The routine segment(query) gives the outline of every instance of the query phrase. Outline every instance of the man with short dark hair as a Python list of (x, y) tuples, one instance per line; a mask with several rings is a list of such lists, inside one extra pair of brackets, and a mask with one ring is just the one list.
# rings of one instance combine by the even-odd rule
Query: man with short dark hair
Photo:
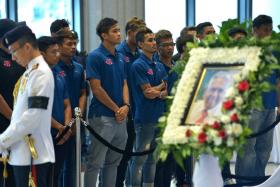
[(167, 82), (168, 87), (167, 88), (168, 94), (171, 94), (171, 89), (172, 89), (174, 84), (178, 77), (177, 73), (173, 71), (171, 71), (172, 67), (175, 65), (175, 61), (173, 61), (172, 56), (173, 56), (175, 43), (174, 43), (171, 32), (167, 30), (161, 30), (156, 33), (155, 38), (157, 46), (157, 50), (159, 57), (159, 62), (161, 62), (163, 64), (167, 74), (168, 75)]
[[(43, 36), (38, 39), (38, 43), (39, 49), (44, 58), (52, 70), (54, 78), (55, 85), (54, 94), (54, 99), (52, 112), (51, 129), (52, 136), (54, 141), (56, 141), (56, 138), (64, 131), (66, 127), (69, 123), (72, 117), (71, 108), (68, 91), (66, 85), (64, 78), (59, 74), (56, 64), (58, 63), (59, 59), (59, 48), (57, 43), (55, 39), (51, 37), (47, 36)], [(55, 151), (55, 159), (56, 161), (53, 166), (52, 169), (53, 187), (58, 187), (62, 185), (61, 175), (63, 177), (63, 168), (65, 160), (65, 155), (70, 153), (67, 153), (67, 144), (65, 144), (71, 134), (71, 129), (70, 128), (66, 134), (63, 137), (58, 143), (54, 145)]]
[[(53, 22), (52, 23), (50, 27), (51, 36), (54, 37), (60, 32), (64, 30), (65, 31), (70, 31), (70, 28), (69, 21), (68, 21), (64, 19), (58, 19)], [(70, 32), (72, 32), (74, 37), (73, 38), (75, 39), (76, 51), (74, 56), (74, 60), (81, 64), (84, 68), (85, 66), (85, 59), (87, 54), (86, 51), (79, 51), (77, 50), (77, 46), (79, 42), (79, 37), (77, 32), (73, 30)]]
[(253, 21), (253, 34), (256, 38), (261, 39), (265, 37), (270, 36), (272, 33), (273, 26), (272, 23), (272, 18), (270, 16), (264, 15), (258, 15)]
[[(133, 102), (133, 96), (131, 90), (131, 84), (130, 69), (135, 60), (139, 57), (140, 53), (140, 51), (135, 40), (135, 36), (137, 32), (141, 27), (145, 27), (146, 24), (143, 20), (136, 17), (131, 18), (126, 24), (125, 29), (126, 35), (126, 39), (120, 43), (117, 47), (117, 51), (124, 55), (127, 78), (127, 82), (129, 90), (130, 105), (131, 105), (130, 109), (131, 109), (128, 115), (127, 126), (127, 131), (128, 135), (126, 147), (126, 151), (132, 151), (134, 142), (135, 136), (133, 121), (133, 117), (135, 109)], [(123, 185), (124, 178), (126, 178), (125, 182), (128, 186), (129, 182), (129, 172), (127, 168), (129, 166), (128, 162), (131, 157), (132, 156), (124, 155), (118, 167), (117, 178), (116, 183), (116, 187), (122, 187)]]
[[(127, 83), (127, 78), (125, 70), (125, 61), (122, 55), (118, 53), (115, 47), (120, 43), (121, 39), (120, 29), (117, 21), (112, 18), (104, 18), (97, 25), (96, 31), (102, 42), (99, 47), (90, 53), (87, 60), (86, 69), (87, 79), (89, 80), (93, 96), (89, 110), (88, 119), (89, 117), (89, 125), (108, 142), (120, 149), (124, 149), (125, 147), (127, 138), (126, 123), (127, 116), (130, 108), (129, 99), (129, 95)], [(117, 168), (121, 160), (122, 155), (109, 149), (95, 138), (96, 137), (91, 136), (92, 140), (89, 150), (85, 174), (85, 187), (92, 187), (96, 186), (97, 176), (100, 170), (100, 186), (107, 187), (111, 187), (115, 185), (117, 172)]]
[[(164, 111), (165, 102), (165, 98), (168, 94), (166, 81), (167, 77), (167, 73), (162, 64), (153, 60), (153, 56), (157, 49), (155, 38), (155, 34), (148, 28), (143, 28), (136, 33), (136, 41), (142, 52), (140, 56), (133, 64), (131, 68), (132, 86), (132, 90), (135, 107), (134, 128), (135, 126), (136, 139), (134, 145), (134, 150), (140, 152), (151, 148), (155, 146), (155, 136), (156, 126), (158, 119)], [(142, 156), (132, 157), (130, 172), (131, 180), (131, 185), (134, 187), (140, 187), (143, 182), (143, 187), (152, 187), (154, 184), (156, 165), (155, 161), (153, 157), (153, 153)], [(143, 174), (143, 181), (141, 179)]]
[(54, 21), (51, 24), (50, 28), (50, 32), (52, 36), (57, 32), (62, 29), (65, 29), (70, 30), (70, 28), (69, 21), (68, 21), (64, 19), (58, 19)]
[(197, 35), (196, 35), (199, 40), (200, 40), (204, 39), (207, 35), (211, 34), (215, 34), (215, 30), (212, 24), (213, 23), (208, 22), (204, 22), (199, 24), (196, 26)]
[(183, 53), (183, 48), (185, 48), (186, 43), (189, 42), (194, 42), (195, 39), (197, 34), (196, 27), (192, 26), (188, 27), (188, 25), (181, 30), (180, 35), (176, 40), (176, 48), (178, 53), (173, 56), (173, 59), (175, 62), (181, 59), (182, 59)]
[[(177, 73), (173, 71), (171, 71), (174, 65), (175, 65), (175, 61), (172, 60), (172, 55), (173, 57), (175, 43), (174, 43), (171, 32), (167, 30), (160, 30), (155, 34), (155, 38), (157, 46), (158, 62), (162, 63), (163, 64), (167, 74), (168, 75), (167, 80), (167, 89), (169, 96), (171, 93), (171, 91), (174, 84), (178, 77)], [(171, 178), (174, 171), (175, 162), (170, 153), (167, 158), (164, 162), (160, 161), (157, 162), (156, 169), (155, 182), (155, 186), (168, 187), (170, 186)], [(166, 112), (166, 107), (165, 110)]]
[(195, 26), (187, 26), (183, 28), (180, 32), (180, 36), (191, 35), (195, 37), (196, 37), (197, 31)]
[[(56, 33), (55, 38), (57, 41), (59, 48), (60, 60), (56, 66), (58, 74), (60, 74), (65, 79), (69, 95), (71, 105), (72, 113), (72, 117), (74, 117), (74, 109), (78, 106), (81, 110), (82, 115), (85, 109), (86, 103), (86, 86), (85, 75), (83, 67), (73, 59), (76, 49), (76, 43), (75, 36), (73, 31), (67, 30), (62, 29)], [(72, 126), (72, 135), (66, 143), (68, 147), (68, 154), (65, 155), (66, 159), (64, 166), (63, 182), (65, 186), (70, 187), (75, 185), (75, 178), (77, 170), (76, 167), (75, 141), (75, 126)]]
[[(53, 102), (54, 82), (52, 73), (46, 62), (44, 60), (39, 51), (35, 35), (28, 26), (20, 26), (6, 33), (2, 40), (4, 46), (8, 47), (13, 59), (22, 66), (26, 68), (26, 70), (21, 78), (20, 85), (15, 96), (14, 107), (9, 127), (0, 135), (0, 153), (6, 150), (10, 150), (10, 155), (9, 162), (13, 167), (15, 177), (16, 185), (18, 187), (28, 186), (29, 182), (35, 183), (41, 187), (48, 187), (48, 176), (50, 169), (50, 165), (55, 161), (53, 144), (50, 131), (51, 125), (51, 114)], [(31, 168), (36, 169), (36, 178), (32, 177), (33, 180), (30, 180), (31, 176)]]
[(228, 31), (228, 35), (234, 40), (239, 40), (243, 38), (247, 37), (247, 32), (242, 28), (238, 27), (234, 27), (232, 28)]
[(195, 40), (193, 35), (183, 35), (185, 36), (181, 36), (176, 39), (176, 48), (178, 52), (178, 54), (179, 54), (177, 59), (176, 60), (173, 56), (173, 59), (174, 61), (181, 60), (183, 59), (185, 51), (186, 51), (186, 46), (187, 42), (189, 42), (193, 43), (194, 41)]

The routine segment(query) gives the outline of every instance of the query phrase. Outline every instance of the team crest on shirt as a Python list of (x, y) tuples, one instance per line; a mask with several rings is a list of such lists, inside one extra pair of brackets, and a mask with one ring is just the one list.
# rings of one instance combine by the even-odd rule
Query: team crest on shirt
[(7, 60), (4, 60), (3, 65), (5, 67), (10, 68), (11, 66), (11, 61)]
[(108, 57), (105, 61), (105, 64), (110, 65), (114, 64), (113, 63), (111, 59), (109, 58)]
[(129, 57), (125, 56), (124, 55), (124, 59), (126, 63), (129, 63), (130, 61)]
[(64, 77), (66, 76), (65, 71), (61, 71), (57, 74), (59, 74), (59, 76)]
[(152, 69), (148, 69), (147, 72), (147, 74), (152, 75), (154, 74)]

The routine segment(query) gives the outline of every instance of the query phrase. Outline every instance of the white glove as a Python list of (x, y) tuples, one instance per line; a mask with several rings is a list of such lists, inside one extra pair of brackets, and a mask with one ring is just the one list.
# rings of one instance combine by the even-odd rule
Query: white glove
[(6, 158), (10, 155), (9, 154), (7, 150), (3, 150), (2, 153), (2, 158)]
[(1, 144), (0, 145), (0, 153), (1, 155), (3, 151), (4, 153), (4, 150)]
[(7, 153), (6, 148), (5, 149), (1, 142), (0, 141), (0, 154), (2, 154), (3, 155), (6, 151)]

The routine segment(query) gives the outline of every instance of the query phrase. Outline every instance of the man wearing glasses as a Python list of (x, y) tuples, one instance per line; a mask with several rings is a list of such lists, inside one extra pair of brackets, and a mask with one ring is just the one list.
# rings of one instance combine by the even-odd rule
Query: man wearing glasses
[[(172, 67), (176, 64), (175, 63), (172, 59), (172, 55), (173, 57), (175, 43), (173, 41), (172, 35), (170, 31), (166, 30), (161, 30), (157, 32), (155, 36), (155, 40), (157, 45), (157, 54), (158, 58), (157, 61), (161, 63), (164, 67), (168, 76), (167, 81), (167, 86), (168, 94), (170, 94), (172, 88), (174, 83), (177, 79), (178, 78), (177, 73), (173, 72), (171, 72)], [(157, 162), (156, 169), (155, 182), (155, 186), (168, 187), (170, 186), (171, 177), (173, 173), (173, 166), (174, 162), (171, 156), (169, 155), (166, 161), (162, 162), (161, 161)]]

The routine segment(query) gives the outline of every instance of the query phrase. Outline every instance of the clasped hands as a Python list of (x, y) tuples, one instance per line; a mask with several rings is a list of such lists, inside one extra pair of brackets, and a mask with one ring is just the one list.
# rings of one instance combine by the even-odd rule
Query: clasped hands
[(124, 120), (125, 120), (127, 116), (129, 111), (129, 107), (126, 105), (125, 105), (121, 107), (115, 112), (115, 117), (117, 122), (120, 123)]

